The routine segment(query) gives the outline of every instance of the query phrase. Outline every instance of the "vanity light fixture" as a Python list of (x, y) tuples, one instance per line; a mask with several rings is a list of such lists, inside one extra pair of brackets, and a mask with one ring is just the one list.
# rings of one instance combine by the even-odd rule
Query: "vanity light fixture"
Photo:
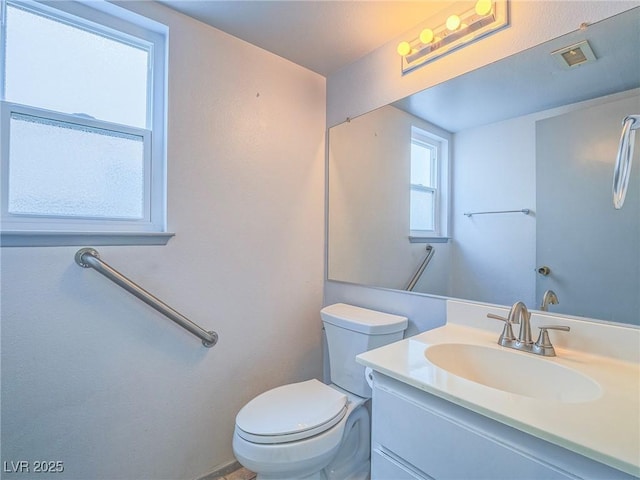
[(460, 14), (449, 14), (444, 23), (434, 28), (428, 26), (421, 31), (417, 38), (410, 41), (403, 41), (399, 43), (397, 50), (402, 59), (402, 73), (404, 74), (441, 56), (479, 39), (508, 25), (508, 0), (479, 0), (469, 3), (469, 8)]

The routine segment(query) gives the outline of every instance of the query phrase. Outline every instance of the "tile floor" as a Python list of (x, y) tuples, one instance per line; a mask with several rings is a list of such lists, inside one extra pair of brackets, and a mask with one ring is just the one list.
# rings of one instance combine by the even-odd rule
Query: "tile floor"
[(256, 474), (245, 468), (241, 467), (239, 469), (229, 473), (214, 480), (253, 480), (256, 478)]

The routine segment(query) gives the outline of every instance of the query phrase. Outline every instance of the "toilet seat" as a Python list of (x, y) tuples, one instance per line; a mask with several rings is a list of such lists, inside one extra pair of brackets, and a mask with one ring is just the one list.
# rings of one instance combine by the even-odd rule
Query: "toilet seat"
[(236, 418), (237, 433), (241, 437), (250, 442), (262, 444), (272, 444), (290, 442), (308, 438), (323, 432), (336, 425), (343, 418), (347, 411), (347, 395), (316, 380), (312, 379), (308, 381), (277, 387), (258, 396), (249, 402), (238, 414)]

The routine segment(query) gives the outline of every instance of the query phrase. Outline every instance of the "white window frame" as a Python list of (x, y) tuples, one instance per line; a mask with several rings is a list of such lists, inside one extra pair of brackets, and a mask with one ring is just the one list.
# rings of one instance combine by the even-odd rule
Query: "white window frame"
[[(166, 91), (167, 78), (166, 58), (168, 30), (165, 26), (107, 2), (49, 2), (45, 4), (32, 0), (0, 0), (2, 28), (1, 46), (5, 45), (5, 24), (7, 3), (34, 13), (51, 17), (77, 28), (82, 28), (148, 50), (150, 54), (147, 108), (147, 125), (143, 128), (130, 127), (100, 120), (4, 101), (4, 76), (0, 75), (0, 170), (2, 177), (0, 196), (1, 246), (87, 245), (165, 244), (174, 233), (167, 232), (166, 209)], [(130, 220), (87, 218), (71, 216), (41, 216), (13, 215), (8, 212), (9, 126), (12, 113), (26, 115), (142, 137), (144, 146), (144, 212), (142, 220)]]
[(449, 178), (450, 164), (450, 152), (451, 134), (441, 129), (431, 125), (427, 126), (423, 125), (419, 126), (413, 125), (411, 129), (411, 143), (419, 143), (427, 146), (436, 152), (435, 165), (435, 186), (431, 187), (414, 185), (410, 183), (410, 190), (435, 191), (434, 204), (434, 230), (410, 230), (409, 239), (411, 243), (444, 242), (449, 240), (450, 184)]

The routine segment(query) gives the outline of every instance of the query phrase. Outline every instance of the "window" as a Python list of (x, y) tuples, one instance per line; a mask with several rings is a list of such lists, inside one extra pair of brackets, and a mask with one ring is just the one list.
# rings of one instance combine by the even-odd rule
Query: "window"
[(92, 239), (94, 244), (127, 243), (165, 243), (170, 234), (166, 234), (164, 125), (165, 121), (165, 52), (166, 30), (153, 22), (105, 2), (90, 3), (98, 9), (79, 2), (41, 3), (32, 1), (2, 0), (2, 11), (0, 93), (2, 239), (3, 245), (26, 244), (46, 232), (52, 244), (76, 244), (71, 239), (91, 234), (103, 240)]
[(410, 241), (424, 241), (447, 237), (448, 213), (448, 139), (417, 127), (412, 127), (411, 142), (410, 205)]

